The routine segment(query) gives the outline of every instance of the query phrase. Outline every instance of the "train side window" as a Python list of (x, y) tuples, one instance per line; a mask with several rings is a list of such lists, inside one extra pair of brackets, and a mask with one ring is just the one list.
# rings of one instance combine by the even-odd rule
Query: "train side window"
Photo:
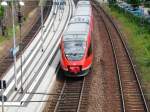
[(87, 57), (89, 57), (91, 55), (92, 51), (92, 43), (91, 41), (90, 46), (87, 53)]

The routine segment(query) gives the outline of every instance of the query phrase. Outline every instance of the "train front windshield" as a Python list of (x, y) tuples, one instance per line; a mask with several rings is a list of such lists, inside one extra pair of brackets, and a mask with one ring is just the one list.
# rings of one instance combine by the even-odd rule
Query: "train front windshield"
[(64, 50), (65, 54), (69, 61), (70, 60), (74, 61), (81, 60), (84, 55), (86, 46), (86, 42), (84, 41), (67, 41), (65, 42), (64, 43)]

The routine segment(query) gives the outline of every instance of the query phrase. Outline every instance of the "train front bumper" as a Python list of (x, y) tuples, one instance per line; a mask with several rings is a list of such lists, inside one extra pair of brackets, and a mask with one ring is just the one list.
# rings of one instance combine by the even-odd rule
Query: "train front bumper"
[(73, 73), (68, 71), (64, 71), (64, 75), (68, 77), (80, 77), (88, 75), (88, 74), (90, 70), (91, 69), (86, 69), (88, 70), (84, 70), (77, 73)]

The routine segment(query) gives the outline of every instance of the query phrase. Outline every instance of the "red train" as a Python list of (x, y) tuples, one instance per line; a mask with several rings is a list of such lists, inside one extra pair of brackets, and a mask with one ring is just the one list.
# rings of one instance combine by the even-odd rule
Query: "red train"
[(66, 76), (74, 77), (78, 77), (87, 75), (92, 65), (93, 55), (93, 44), (92, 40), (93, 24), (93, 20), (92, 9), (89, 1), (79, 1), (74, 15), (70, 21), (66, 31), (65, 32), (62, 38), (60, 46), (61, 52), (61, 67), (64, 72)]

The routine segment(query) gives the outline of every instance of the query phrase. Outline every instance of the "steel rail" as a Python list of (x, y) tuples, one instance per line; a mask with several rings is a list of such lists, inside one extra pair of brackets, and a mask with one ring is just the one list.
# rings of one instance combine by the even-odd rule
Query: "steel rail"
[(84, 90), (85, 84), (85, 79), (84, 77), (83, 82), (80, 95), (79, 101), (78, 105), (77, 112), (80, 112), (80, 110), (82, 99)]
[[(144, 106), (144, 110), (147, 112), (149, 112), (149, 109), (146, 101), (145, 98), (142, 88), (141, 84), (138, 77), (134, 64), (128, 49), (126, 44), (123, 38), (124, 38), (123, 34), (122, 34), (116, 25), (113, 21), (112, 19), (100, 5), (99, 6), (99, 7), (103, 12), (113, 26), (117, 33), (121, 41), (123, 46), (125, 49), (125, 51), (128, 57), (130, 64), (132, 68), (132, 70), (134, 73), (138, 87), (140, 94), (141, 100), (143, 100)], [(118, 74), (120, 74), (120, 70), (118, 64), (116, 53), (113, 41), (112, 41), (110, 32), (103, 17), (101, 16), (102, 19), (104, 23), (106, 29), (109, 36), (110, 41), (113, 49), (113, 53), (115, 60), (115, 61), (117, 72), (118, 77), (119, 81), (119, 86), (122, 99), (122, 111), (125, 112), (126, 112), (125, 102), (124, 97), (125, 97), (123, 91), (121, 76)]]
[(101, 8), (104, 13), (108, 18), (116, 30), (124, 47), (125, 49), (125, 51), (129, 59), (129, 61), (132, 66), (131, 66), (133, 71), (136, 78), (136, 80), (138, 83), (138, 87), (140, 91), (141, 95), (141, 97), (144, 103), (145, 109), (146, 112), (149, 112), (149, 109), (145, 96), (140, 82), (137, 71), (136, 70), (135, 65), (129, 51), (126, 43), (124, 39), (122, 38), (126, 38), (124, 36), (120, 31), (117, 26), (112, 19), (106, 12), (102, 7)]
[[(28, 89), (28, 85), (29, 87), (33, 81), (37, 76), (39, 72), (42, 68), (45, 63), (50, 55), (53, 51), (57, 44), (60, 39), (61, 38), (57, 38), (59, 39), (55, 40), (55, 42), (52, 48), (49, 52), (48, 55), (44, 60), (40, 66), (40, 67), (33, 77), (32, 78), (30, 82), (28, 83), (26, 88), (24, 89), (27, 90)], [(51, 59), (49, 65), (46, 65), (49, 67), (54, 59), (58, 52), (59, 47), (58, 47), (54, 54), (53, 58)], [(52, 36), (52, 37), (49, 41), (49, 42), (46, 47), (44, 51), (43, 51), (44, 53), (46, 49), (47, 50), (49, 45), (50, 45), (52, 39), (54, 39), (53, 37), (55, 36), (57, 32), (55, 32)], [(61, 37), (63, 31), (64, 31), (63, 29), (60, 33), (60, 35), (58, 37)], [(34, 89), (34, 91), (35, 91), (40, 83), (39, 84), (38, 83)], [(29, 77), (27, 77), (24, 81), (23, 85), (25, 82), (28, 78)], [(54, 22), (55, 22), (56, 16), (56, 14), (53, 21)], [(44, 74), (43, 74), (41, 79), (40, 79), (41, 81), (44, 76)], [(18, 99), (18, 100), (21, 99), (22, 96), (21, 95)], [(51, 26), (49, 31), (52, 30), (52, 26)], [(60, 22), (59, 23), (57, 27), (61, 26), (60, 25)], [(31, 74), (33, 70), (32, 71), (28, 74), (30, 75)], [(65, 21), (67, 24), (68, 19)], [(37, 65), (39, 62), (39, 61), (35, 64)], [(47, 39), (44, 39), (44, 43), (46, 40)], [(60, 19), (61, 22), (62, 18), (61, 17), (61, 21)], [(34, 69), (36, 67), (32, 68)], [(47, 69), (44, 71), (45, 72)], [(58, 13), (58, 10), (57, 11)], [(69, 13), (68, 14), (69, 16)]]
[[(75, 100), (78, 100), (77, 107), (75, 112), (80, 112), (80, 108), (82, 100), (83, 92), (84, 92), (85, 82), (85, 78), (83, 77), (82, 81), (82, 86), (81, 84), (82, 87), (80, 89), (80, 93), (72, 93), (74, 94), (70, 93), (65, 93), (65, 90), (68, 89), (66, 90), (70, 89), (65, 87), (67, 86), (67, 80), (69, 79), (66, 79), (61, 90), (61, 92), (58, 99), (55, 107), (54, 112), (57, 112), (59, 107), (59, 104), (61, 104), (61, 101), (65, 101), (65, 99), (63, 99), (63, 95), (70, 95), (79, 96), (79, 98)], [(77, 83), (81, 83), (81, 82), (75, 82)], [(65, 109), (62, 111), (67, 111)], [(74, 90), (76, 89), (75, 87)]]
[[(28, 47), (29, 43), (30, 45), (31, 43), (32, 42), (34, 38), (37, 34), (40, 29), (40, 26), (37, 31), (34, 35), (33, 37), (24, 50)], [(26, 72), (24, 71), (28, 71), (27, 70), (32, 63), (34, 61), (31, 61), (28, 65), (27, 63), (27, 67), (23, 70), (23, 74)], [(25, 60), (24, 59), (23, 64), (25, 63), (30, 56), (31, 55), (29, 52), (29, 54)], [(33, 60), (40, 48), (41, 47), (39, 47), (36, 52), (32, 59)], [(9, 79), (11, 80), (7, 82), (8, 87), (9, 86), (13, 77)], [(48, 18), (48, 12), (45, 17), (46, 17), (45, 19), (44, 17), (44, 23), (46, 21), (47, 16)], [(39, 42), (38, 40), (38, 43), (35, 44), (34, 49), (36, 47)], [(19, 72), (20, 66), (17, 70), (17, 74)], [(11, 91), (10, 91), (7, 96), (9, 96), (11, 93)], [(19, 81), (22, 79), (19, 77), (18, 80)], [(44, 39), (44, 43), (45, 41), (47, 39)], [(50, 10), (50, 7), (49, 8)], [(39, 22), (40, 22), (40, 21), (39, 20)], [(40, 39), (40, 38), (39, 37), (39, 39)], [(24, 52), (24, 51), (23, 50), (23, 52)], [(40, 56), (40, 58), (41, 58), (41, 57)], [(36, 64), (37, 64), (37, 63), (36, 62)], [(28, 78), (28, 77), (27, 76), (27, 78)], [(13, 91), (13, 88), (12, 89)]]
[(58, 101), (60, 101), (65, 89), (66, 83), (66, 79), (63, 85), (62, 89), (57, 102), (55, 107), (54, 112), (57, 112), (57, 108), (58, 108), (60, 102)]
[[(85, 77), (83, 80), (81, 89), (80, 94), (73, 93), (75, 94), (70, 93), (68, 94), (76, 95), (80, 95), (79, 100), (77, 106), (76, 112), (79, 112), (80, 110), (80, 105), (81, 107), (82, 98), (84, 89), (85, 81)], [(63, 85), (61, 92), (59, 96), (55, 107), (54, 112), (57, 112), (57, 110), (59, 107), (60, 101), (62, 101), (63, 97), (62, 99), (63, 94), (67, 94), (65, 92), (65, 86), (67, 85), (67, 81), (66, 80), (68, 79), (66, 79)], [(65, 111), (65, 110), (64, 109), (64, 111)]]
[[(28, 37), (29, 34), (31, 33), (29, 32), (27, 35), (27, 36), (25, 36), (25, 38), (22, 41), (24, 41), (24, 43), (23, 44), (26, 44), (26, 46), (23, 46), (23, 53), (27, 47), (30, 45), (34, 38), (35, 38), (35, 36), (37, 35), (37, 33), (40, 30), (40, 26), (38, 27), (36, 32), (34, 32), (34, 34), (32, 35), (32, 38), (30, 39)], [(48, 10), (46, 10), (46, 7), (44, 7), (44, 11), (47, 14), (44, 16), (44, 23), (46, 20), (48, 16), (48, 14), (50, 12), (51, 7), (48, 8)], [(12, 61), (10, 61), (11, 64), (7, 65), (8, 66), (6, 70), (3, 70), (4, 72), (1, 72), (1, 75), (4, 76), (6, 72), (9, 70), (9, 68), (11, 68), (12, 67)], [(32, 24), (31, 28), (32, 27), (31, 30), (33, 30), (33, 28), (34, 28), (34, 30), (36, 29), (34, 27), (36, 26), (36, 24), (40, 23), (38, 21), (39, 21), (39, 19), (36, 20), (35, 24)], [(6, 58), (9, 58), (9, 56), (6, 56), (2, 58), (5, 60)], [(19, 58), (20, 56), (18, 53), (17, 58)], [(40, 17), (40, 14), (39, 17)], [(31, 36), (30, 36), (31, 37)], [(28, 40), (29, 40), (29, 41)], [(28, 41), (28, 42), (27, 41)], [(27, 43), (26, 42), (27, 42)]]
[[(104, 19), (100, 13), (99, 14), (99, 15), (103, 22), (107, 32), (108, 36), (109, 37), (112, 48), (114, 58), (116, 71), (117, 71), (117, 75), (119, 82), (119, 86), (120, 90), (119, 93), (120, 91), (121, 105), (123, 110), (121, 111), (125, 112), (125, 105), (124, 96), (122, 84), (121, 78), (119, 74), (120, 74), (119, 66), (118, 63), (116, 54), (116, 50), (115, 50), (113, 42), (111, 38), (111, 34), (104, 20)], [(96, 10), (99, 10), (96, 8), (96, 4), (94, 5), (93, 5)]]
[[(54, 45), (53, 45), (51, 50), (50, 50), (48, 54), (40, 66), (40, 67), (33, 77), (32, 78), (27, 85), (27, 87), (23, 89), (26, 91), (27, 91), (28, 87), (32, 84), (34, 79), (38, 76), (39, 71), (40, 71), (47, 60), (48, 58), (51, 54), (55, 48), (57, 46), (56, 51), (55, 52), (46, 68), (43, 73), (42, 77), (40, 77), (39, 81), (37, 82), (41, 82), (45, 75), (43, 74), (47, 74), (46, 73), (48, 69), (50, 65), (51, 66), (52, 63), (55, 58), (55, 57), (58, 53), (59, 47), (57, 45), (59, 45), (57, 43), (59, 42), (60, 38), (59, 37), (61, 37), (62, 33), (64, 30), (64, 28), (60, 33), (57, 39), (55, 41)], [(49, 46), (51, 41), (56, 34), (58, 32), (56, 32), (52, 35), (52, 39), (49, 40), (49, 42), (46, 47), (44, 51), (42, 52), (44, 53), (46, 49), (47, 51), (48, 47)], [(37, 83), (33, 89), (33, 91), (37, 91), (36, 90), (40, 84), (41, 83), (38, 83), (38, 85)], [(17, 102), (19, 100), (20, 102), (21, 98), (25, 95), (25, 92), (23, 92), (23, 95), (18, 97)], [(68, 17), (66, 21), (65, 20), (66, 24), (68, 20), (69, 22), (69, 15), (71, 15), (71, 13), (68, 13)], [(27, 99), (29, 102), (30, 98), (34, 95), (33, 94)], [(55, 14), (55, 16), (53, 22), (55, 22), (56, 16)], [(52, 26), (50, 26), (50, 30), (48, 31), (52, 30)], [(61, 26), (60, 25), (60, 22), (59, 23), (57, 27)], [(23, 84), (24, 84), (27, 79), (25, 79)], [(57, 9), (56, 13), (59, 11)], [(37, 65), (39, 61), (35, 64)], [(29, 73), (29, 77), (30, 75), (31, 73)], [(64, 10), (63, 13), (65, 13)], [(60, 19), (61, 22), (62, 18), (61, 17), (61, 21)], [(33, 70), (35, 68), (34, 66)], [(32, 72), (34, 70), (30, 71)], [(63, 16), (62, 14), (61, 16)]]
[[(65, 86), (66, 85), (66, 79), (63, 85), (61, 92), (60, 94), (57, 103), (56, 103), (55, 109), (54, 109), (54, 112), (57, 112), (57, 108), (58, 108), (60, 99), (61, 100), (61, 98), (64, 92)], [(70, 7), (72, 7), (72, 3), (70, 3), (70, 0), (69, 0), (70, 5), (69, 5), (69, 9), (70, 9)], [(70, 6), (71, 5), (71, 6)], [(70, 10), (69, 10), (70, 11)]]
[(123, 90), (122, 81), (121, 79), (119, 66), (116, 54), (116, 52), (112, 38), (111, 34), (108, 27), (107, 26), (103, 17), (101, 16), (103, 21), (105, 25), (105, 27), (107, 31), (110, 41), (112, 48), (114, 58), (115, 64), (116, 68), (115, 66), (117, 73), (118, 78), (119, 82), (118, 80), (119, 84), (119, 86), (121, 95), (122, 107), (123, 112), (127, 111), (126, 110), (125, 107), (125, 103)]
[[(65, 20), (66, 24), (65, 25), (67, 24), (70, 19), (70, 18), (72, 15), (73, 9), (72, 5), (72, 1), (70, 0), (69, 1), (69, 5), (70, 3), (69, 8), (69, 12), (67, 18), (66, 22)], [(60, 94), (59, 95), (58, 101), (59, 101), (60, 100), (63, 93), (64, 89), (66, 83), (64, 83), (63, 87)], [(56, 106), (55, 107), (54, 112), (57, 111), (57, 108), (59, 104), (59, 102), (57, 102)], [(62, 30), (59, 36), (60, 37), (61, 37), (63, 32), (66, 28), (65, 26), (64, 30)], [(58, 42), (60, 39), (57, 40), (57, 41)]]
[[(33, 61), (32, 61), (27, 65), (27, 67), (25, 68), (23, 73), (25, 73), (26, 70), (29, 68), (29, 66), (32, 64)], [(32, 59), (34, 59), (35, 56), (35, 57), (40, 48), (40, 47), (36, 51), (35, 55), (33, 57)], [(24, 80), (23, 85), (27, 79), (28, 79), (32, 71), (34, 70), (31, 71), (28, 77)], [(12, 88), (9, 93), (7, 94), (7, 96), (10, 96), (11, 92), (12, 89), (14, 89)], [(45, 50), (48, 48), (48, 45), (50, 44), (51, 40), (49, 41), (49, 44), (48, 44)], [(52, 30), (52, 25), (50, 26), (50, 30)], [(53, 15), (54, 16), (54, 20), (57, 17)], [(44, 42), (46, 41), (46, 38), (44, 38)], [(41, 55), (41, 57), (38, 58), (41, 59), (43, 55)], [(36, 62), (36, 66), (38, 64), (39, 61), (38, 62)], [(37, 44), (38, 44), (39, 42), (37, 43), (34, 47), (36, 47)], [(27, 87), (30, 87), (28, 86), (24, 89), (27, 90)], [(34, 76), (34, 78), (37, 77), (37, 75)], [(16, 95), (18, 94), (16, 93), (16, 95), (12, 99), (15, 98)], [(20, 77), (17, 79), (20, 80)], [(18, 99), (21, 99), (21, 96)], [(46, 14), (48, 18), (48, 14)], [(31, 83), (27, 84), (30, 85)], [(47, 8), (50, 9), (50, 7)], [(45, 51), (43, 51), (43, 54)], [(49, 55), (52, 53), (49, 53)], [(31, 80), (33, 82), (33, 79)], [(51, 23), (49, 22), (48, 24)], [(52, 49), (51, 51), (54, 50)], [(9, 86), (9, 83), (8, 83)], [(45, 18), (46, 19), (46, 18)], [(52, 19), (52, 18), (51, 19)], [(46, 20), (45, 21), (46, 21)], [(53, 21), (54, 22), (54, 21)], [(39, 28), (40, 29), (40, 28)], [(48, 34), (47, 34), (48, 35)], [(54, 36), (54, 35), (53, 35)], [(30, 54), (29, 54), (30, 55)], [(27, 57), (28, 58), (28, 57)], [(35, 67), (34, 67), (35, 68)], [(40, 70), (40, 69), (39, 69)]]

